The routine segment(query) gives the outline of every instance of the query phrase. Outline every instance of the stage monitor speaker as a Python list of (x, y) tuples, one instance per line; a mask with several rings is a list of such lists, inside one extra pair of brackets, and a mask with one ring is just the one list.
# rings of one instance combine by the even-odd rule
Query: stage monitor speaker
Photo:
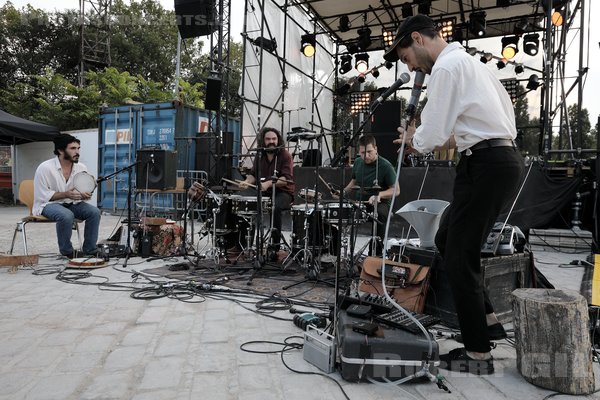
[(317, 149), (310, 149), (308, 150), (303, 150), (302, 153), (302, 167), (314, 167), (318, 165), (319, 167), (321, 164), (321, 154), (319, 150)]
[(176, 188), (177, 172), (177, 152), (171, 150), (157, 149), (141, 149), (137, 151), (136, 182), (137, 190), (145, 189), (166, 190)]
[(371, 121), (371, 132), (375, 134), (378, 133), (395, 132), (400, 125), (401, 121), (401, 101), (386, 101), (377, 107)]
[(206, 90), (205, 99), (205, 109), (208, 110), (218, 111), (220, 107), (222, 88), (221, 84), (223, 84), (219, 78), (207, 78)]
[(182, 39), (191, 38), (201, 36), (209, 35), (216, 31), (218, 27), (217, 18), (216, 0), (175, 0), (174, 5), (178, 28)]

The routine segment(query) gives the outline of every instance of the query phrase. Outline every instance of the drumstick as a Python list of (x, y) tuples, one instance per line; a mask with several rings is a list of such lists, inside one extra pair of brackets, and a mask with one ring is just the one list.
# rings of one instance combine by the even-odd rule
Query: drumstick
[[(225, 181), (230, 183), (235, 184), (238, 186), (240, 186), (242, 185), (240, 184), (245, 182), (240, 180), (231, 181), (225, 178), (221, 178)], [(244, 183), (247, 185), (252, 188), (256, 188), (257, 186), (253, 184), (249, 183)]]
[(332, 195), (339, 195), (339, 191), (333, 189), (332, 185), (325, 181), (319, 173), (318, 176), (320, 179), (329, 190)]

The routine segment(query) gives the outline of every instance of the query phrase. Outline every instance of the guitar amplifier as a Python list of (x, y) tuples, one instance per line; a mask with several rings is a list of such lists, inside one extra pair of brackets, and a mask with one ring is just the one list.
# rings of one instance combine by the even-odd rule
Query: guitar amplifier
[[(428, 350), (428, 340), (421, 334), (414, 334), (401, 329), (384, 328), (380, 324), (372, 335), (364, 333), (363, 329), (357, 329), (362, 325), (375, 325), (373, 324), (365, 324), (365, 320), (350, 316), (343, 309), (338, 315), (337, 327), (338, 337), (338, 348), (337, 352), (340, 363), (340, 374), (344, 380), (352, 382), (365, 381), (369, 378), (379, 380), (389, 379), (393, 380), (406, 377), (422, 369), (422, 363), (427, 360)], [(432, 337), (432, 359), (428, 360), (430, 371), (439, 365), (439, 350), (437, 342)]]

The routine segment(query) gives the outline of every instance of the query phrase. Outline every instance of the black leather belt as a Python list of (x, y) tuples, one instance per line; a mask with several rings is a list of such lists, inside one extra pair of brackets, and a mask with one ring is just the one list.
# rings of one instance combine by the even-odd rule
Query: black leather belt
[(474, 151), (491, 148), (498, 147), (509, 147), (516, 148), (516, 145), (513, 139), (489, 139), (485, 140), (479, 142), (467, 149), (461, 152), (461, 155), (470, 155)]

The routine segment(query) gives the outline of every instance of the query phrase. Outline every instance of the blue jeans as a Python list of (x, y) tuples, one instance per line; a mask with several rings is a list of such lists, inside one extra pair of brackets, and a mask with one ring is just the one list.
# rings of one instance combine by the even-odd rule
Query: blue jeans
[(98, 239), (98, 233), (101, 214), (98, 208), (84, 202), (74, 204), (69, 204), (51, 203), (45, 206), (42, 212), (43, 216), (53, 221), (56, 221), (56, 228), (59, 250), (62, 255), (73, 255), (73, 249), (71, 241), (72, 231), (72, 227), (75, 219), (84, 220), (85, 222), (84, 241), (82, 250), (84, 254), (96, 254), (96, 243)]

